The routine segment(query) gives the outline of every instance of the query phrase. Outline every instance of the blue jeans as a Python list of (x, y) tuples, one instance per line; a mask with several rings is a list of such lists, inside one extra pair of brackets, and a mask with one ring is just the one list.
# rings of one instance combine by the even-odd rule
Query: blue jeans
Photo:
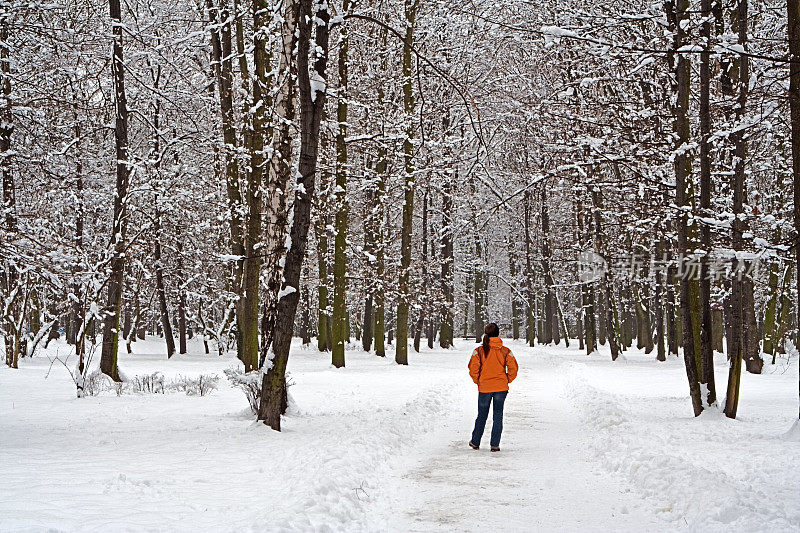
[(504, 404), (508, 391), (501, 391), (499, 392), (483, 393), (479, 391), (478, 402), (478, 415), (476, 419), (471, 441), (475, 445), (479, 446), (488, 416), (490, 404), (493, 402), (493, 422), (491, 434), (490, 445), (498, 448), (503, 426), (503, 410)]

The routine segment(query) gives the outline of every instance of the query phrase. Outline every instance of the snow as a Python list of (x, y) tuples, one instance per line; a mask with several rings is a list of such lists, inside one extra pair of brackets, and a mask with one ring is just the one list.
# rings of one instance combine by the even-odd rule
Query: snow
[(544, 26), (541, 28), (541, 32), (546, 35), (557, 37), (568, 37), (573, 38), (578, 37), (578, 34), (570, 30), (569, 30), (555, 26)]
[[(672, 357), (656, 375), (653, 362), (628, 356), (628, 367), (617, 373), (601, 362), (570, 365), (567, 390), (572, 402), (580, 408), (583, 420), (592, 436), (589, 449), (592, 456), (609, 471), (620, 475), (630, 483), (635, 491), (657, 505), (654, 509), (659, 517), (674, 527), (688, 526), (690, 530), (713, 531), (791, 531), (800, 526), (800, 479), (796, 474), (800, 462), (797, 445), (782, 442), (781, 437), (796, 415), (792, 392), (796, 387), (796, 360), (787, 379), (785, 367), (767, 365), (763, 376), (743, 375), (738, 420), (729, 420), (717, 409), (707, 409), (699, 419), (693, 418), (688, 402), (683, 361)], [(727, 367), (724, 357), (717, 357), (716, 376), (719, 404), (723, 406)]]
[(232, 262), (239, 261), (243, 259), (243, 256), (228, 254), (218, 254), (218, 259), (219, 257), (220, 261), (227, 262)]
[[(728, 420), (716, 409), (693, 418), (682, 360), (674, 357), (663, 363), (634, 349), (612, 365), (606, 346), (588, 357), (575, 347), (529, 347), (508, 341), (522, 368), (508, 395), (501, 453), (488, 452), (488, 426), (481, 451), (466, 447), (475, 414), (476, 392), (465, 365), (474, 343), (458, 340), (454, 349), (409, 353), (410, 366), (396, 366), (391, 351), (382, 359), (350, 346), (345, 369), (332, 368), (329, 355), (295, 344), (289, 361), (290, 409), (279, 434), (252, 420), (245, 396), (222, 376), (218, 389), (203, 397), (178, 393), (117, 395), (112, 391), (79, 399), (66, 368), (42, 355), (21, 361), (19, 370), (0, 368), (0, 422), (4, 456), (0, 464), (0, 531), (186, 531), (202, 529), (212, 531), (468, 531), (483, 523), (500, 530), (623, 531), (796, 531), (800, 525), (800, 428), (797, 424), (797, 360), (782, 358), (759, 376), (743, 374), (738, 420)], [(120, 353), (121, 370), (131, 378), (160, 371), (167, 380), (219, 374), (238, 364), (233, 356), (204, 355), (199, 339), (190, 340), (190, 353), (167, 360), (158, 338), (133, 343), (134, 354)], [(724, 395), (725, 357), (717, 357), (717, 389)], [(64, 354), (67, 348), (55, 341), (44, 355)]]
[(312, 102), (316, 102), (317, 94), (324, 94), (326, 90), (327, 84), (326, 80), (319, 75), (315, 70), (310, 73), (310, 82), (311, 96)]
[(277, 299), (280, 300), (287, 296), (296, 292), (298, 291), (295, 287), (287, 285), (279, 291), (278, 296), (277, 294)]

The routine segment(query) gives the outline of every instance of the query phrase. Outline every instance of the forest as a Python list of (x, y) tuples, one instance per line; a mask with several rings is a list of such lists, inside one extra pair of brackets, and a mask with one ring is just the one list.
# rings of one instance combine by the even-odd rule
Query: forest
[[(278, 432), (292, 410), (293, 358), (312, 356), (338, 369), (370, 365), (413, 367), (481, 341), (486, 324), (494, 321), (515, 347), (622, 365), (654, 360), (650, 381), (680, 362), (679, 417), (713, 410), (735, 420), (748, 391), (766, 390), (771, 374), (790, 372), (800, 393), (797, 345), (800, 286), (800, 0), (609, 0), (505, 0), (3, 0), (0, 4), (0, 173), (2, 177), (2, 219), (0, 223), (0, 324), (7, 381), (47, 357), (50, 373), (69, 380), (72, 398), (88, 402), (102, 379), (110, 390), (134, 379), (123, 364), (146, 352), (162, 362), (192, 355), (225, 362), (226, 383), (245, 392), (255, 419)], [(777, 416), (800, 432), (794, 397), (787, 395)], [(621, 367), (619, 380), (643, 379)], [(800, 524), (799, 513), (774, 527)]]
[[(579, 3), (479, 2), (378, 2), (184, 3), (136, 2), (122, 7), (113, 1), (60, 4), (7, 3), (1, 16), (3, 105), (2, 162), (4, 209), (2, 287), (6, 363), (11, 367), (62, 332), (81, 358), (78, 373), (86, 373), (85, 356), (98, 348), (102, 372), (119, 380), (115, 350), (151, 333), (164, 337), (166, 356), (186, 352), (186, 339), (198, 334), (220, 351), (235, 348), (246, 373), (263, 371), (261, 418), (277, 429), (290, 337), (315, 338), (335, 366), (345, 366), (345, 343), (353, 337), (382, 357), (387, 343), (397, 342), (396, 363), (407, 364), (408, 343), (451, 346), (454, 336), (480, 336), (489, 316), (532, 344), (577, 340), (589, 353), (608, 342), (613, 359), (634, 342), (662, 359), (683, 349), (694, 413), (717, 401), (710, 366), (725, 337), (731, 366), (724, 411), (735, 418), (740, 366), (756, 374), (796, 337), (794, 178), (800, 170), (800, 88), (791, 68), (795, 6), (766, 2), (666, 2), (661, 6), (623, 2), (591, 9)], [(578, 253), (591, 250), (609, 265), (608, 272), (580, 281)]]

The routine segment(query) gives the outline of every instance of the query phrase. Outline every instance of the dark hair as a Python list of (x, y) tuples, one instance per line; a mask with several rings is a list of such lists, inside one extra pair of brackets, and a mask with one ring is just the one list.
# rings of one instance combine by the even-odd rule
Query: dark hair
[(495, 323), (488, 323), (484, 329), (483, 345), (483, 353), (484, 357), (488, 356), (490, 348), (490, 337), (499, 337), (499, 326)]

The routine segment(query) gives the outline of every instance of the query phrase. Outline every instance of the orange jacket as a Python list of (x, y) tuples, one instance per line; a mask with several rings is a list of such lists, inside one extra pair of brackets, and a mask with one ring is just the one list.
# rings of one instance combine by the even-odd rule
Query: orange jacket
[(471, 378), (478, 386), (478, 391), (484, 393), (505, 391), (509, 389), (508, 385), (517, 377), (518, 365), (510, 350), (503, 345), (502, 341), (498, 336), (490, 339), (490, 348), (488, 356), (484, 355), (482, 345), (477, 347), (473, 352), (468, 365)]

